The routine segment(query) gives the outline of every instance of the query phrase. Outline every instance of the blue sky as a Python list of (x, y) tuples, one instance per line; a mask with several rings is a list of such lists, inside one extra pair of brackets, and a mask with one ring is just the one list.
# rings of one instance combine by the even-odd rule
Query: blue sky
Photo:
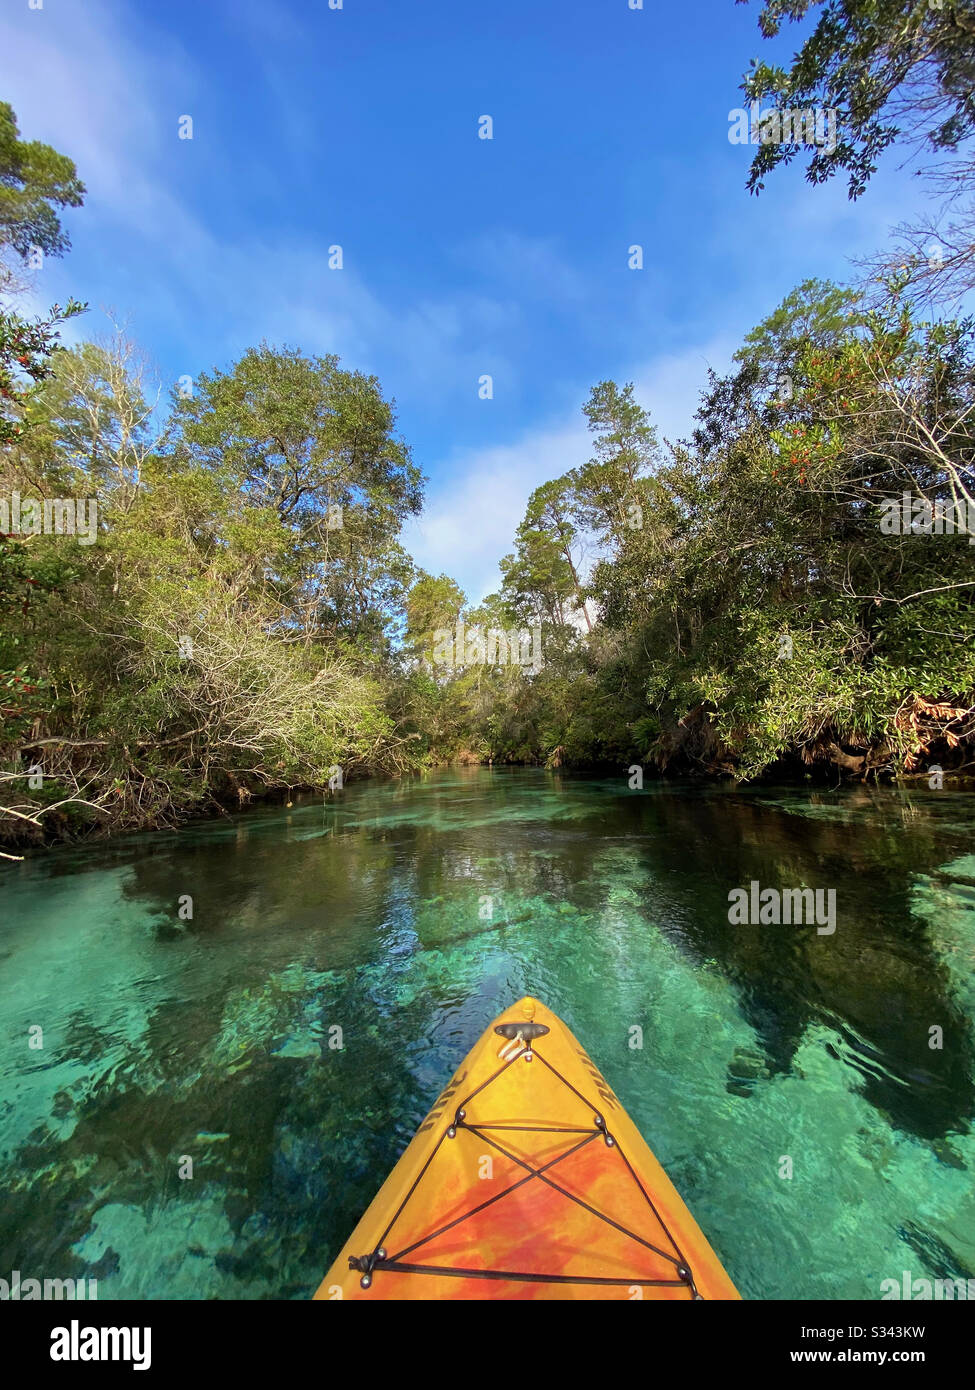
[[(630, 10), (624, 0), (344, 0), (342, 10), (296, 0), (42, 0), (1, 0), (0, 97), (13, 103), (24, 137), (44, 139), (73, 157), (89, 190), (85, 207), (68, 218), (74, 250), (42, 271), (34, 291), (40, 304), (72, 294), (91, 303), (81, 334), (105, 332), (104, 307), (124, 319), (166, 381), (228, 363), (261, 339), (339, 355), (344, 365), (375, 373), (397, 404), (400, 428), (429, 480), (425, 515), (403, 538), (421, 565), (454, 575), (475, 600), (498, 584), (497, 559), (509, 549), (531, 488), (589, 456), (581, 404), (597, 379), (633, 380), (664, 435), (686, 434), (708, 365), (723, 369), (742, 336), (805, 277), (847, 278), (854, 258), (884, 245), (890, 227), (920, 202), (920, 193), (892, 154), (859, 203), (849, 204), (843, 184), (811, 188), (796, 165), (772, 178), (760, 199), (744, 191), (750, 150), (728, 143), (728, 116), (750, 57), (776, 52), (757, 32), (758, 5), (711, 0)], [(627, 269), (627, 248), (644, 246), (645, 270)], [(343, 247), (344, 269), (328, 270), (328, 246)], [(494, 400), (478, 399), (480, 375), (493, 376)], [(479, 116), (494, 120), (494, 140), (477, 139)], [(179, 117), (193, 116), (193, 140), (177, 139)], [(777, 45), (787, 58), (800, 38), (793, 29)]]

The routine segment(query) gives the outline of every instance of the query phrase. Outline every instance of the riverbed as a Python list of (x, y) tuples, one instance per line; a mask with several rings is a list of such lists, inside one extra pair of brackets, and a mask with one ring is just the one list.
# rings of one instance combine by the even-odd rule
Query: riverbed
[[(458, 768), (395, 781), (352, 783), (339, 793), (162, 832), (55, 850), (0, 870), (0, 1276), (97, 1278), (98, 1298), (307, 1298), (445, 1082), (489, 1021), (522, 994), (535, 994), (561, 1014), (601, 1069), (666, 1168), (745, 1297), (754, 1298), (880, 1298), (884, 1279), (975, 1277), (975, 1146), (970, 1129), (975, 1093), (975, 795), (952, 791), (647, 783), (530, 769)], [(728, 893), (751, 885), (836, 890), (835, 932), (808, 925), (731, 925)]]

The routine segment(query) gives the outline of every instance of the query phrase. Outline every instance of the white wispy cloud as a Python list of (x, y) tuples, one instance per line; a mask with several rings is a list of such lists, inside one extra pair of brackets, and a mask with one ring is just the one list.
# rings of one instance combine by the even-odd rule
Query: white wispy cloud
[[(76, 283), (79, 261), (43, 273), (33, 295), (38, 309), (51, 301), (50, 285), (114, 307), (140, 339), (148, 326), (169, 342), (173, 376), (224, 364), (261, 339), (340, 355), (345, 363), (379, 373), (385, 389), (447, 419), (459, 401), (471, 402), (479, 375), (489, 370), (498, 385), (530, 381), (525, 365), (542, 314), (574, 330), (605, 332), (607, 277), (573, 263), (563, 238), (496, 227), (439, 252), (460, 276), (452, 294), (408, 289), (377, 293), (355, 245), (345, 245), (345, 269), (328, 270), (327, 246), (343, 239), (342, 228), (278, 226), (271, 202), (259, 225), (224, 231), (209, 202), (205, 215), (194, 193), (202, 173), (219, 181), (224, 150), (213, 134), (219, 112), (205, 54), (154, 10), (123, 12), (99, 0), (57, 0), (38, 12), (21, 5), (0, 11), (0, 51), (5, 55), (4, 97), (15, 106), (25, 136), (45, 140), (74, 157), (89, 190), (85, 209), (71, 218), (85, 231), (84, 283)], [(854, 209), (841, 188), (778, 183), (760, 200), (733, 201), (745, 168), (697, 173), (703, 205), (681, 206), (667, 226), (693, 225), (701, 269), (680, 259), (680, 244), (651, 247), (646, 275), (651, 290), (672, 290), (679, 277), (723, 271), (720, 292), (661, 322), (661, 294), (643, 292), (612, 301), (612, 343), (601, 375), (632, 381), (664, 437), (687, 435), (709, 365), (725, 369), (740, 335), (769, 312), (795, 282), (883, 242), (888, 225), (905, 212), (903, 176), (880, 177)], [(589, 458), (591, 443), (580, 408), (592, 381), (577, 382), (572, 409), (553, 415), (525, 396), (525, 426), (505, 441), (485, 411), (485, 444), (419, 460), (433, 478), (425, 514), (403, 538), (424, 568), (454, 574), (475, 601), (499, 585), (498, 558), (510, 550), (532, 488)], [(281, 137), (302, 150), (301, 110), (288, 87), (288, 52), (303, 39), (300, 19), (279, 22), (259, 0), (229, 1), (220, 12), (228, 24), (239, 18), (269, 90)], [(184, 113), (200, 112), (195, 141), (176, 146), (176, 121)], [(104, 325), (76, 319), (67, 337), (86, 336)], [(620, 248), (640, 235), (621, 231)], [(720, 117), (714, 139), (726, 140)], [(564, 361), (578, 360), (572, 345)]]
[[(229, 239), (202, 219), (173, 166), (173, 150), (216, 174), (221, 157), (198, 115), (193, 142), (176, 142), (179, 116), (204, 111), (212, 101), (207, 74), (177, 37), (152, 37), (151, 52), (121, 27), (117, 13), (96, 1), (90, 5), (66, 3), (58, 9), (5, 11), (0, 17), (0, 48), (7, 58), (4, 95), (15, 108), (25, 138), (42, 139), (74, 158), (88, 191), (83, 217), (87, 274), (80, 282), (77, 259), (63, 269), (53, 263), (36, 286), (36, 305), (49, 301), (43, 278), (132, 319), (133, 332), (150, 323), (182, 346), (187, 358), (174, 374), (197, 373), (263, 339), (341, 355), (344, 362), (395, 377), (397, 390), (458, 391), (475, 382), (487, 360), (498, 374), (511, 367), (496, 343), (521, 317), (518, 302), (471, 290), (448, 296), (404, 296), (393, 306), (371, 291), (354, 246), (344, 246), (344, 268), (329, 269), (327, 252), (334, 239), (325, 228), (301, 234), (277, 229), (270, 215), (259, 232), (237, 228)], [(127, 247), (133, 266), (153, 265), (153, 274), (129, 278), (126, 256), (101, 265), (90, 248), (102, 238), (114, 247)], [(87, 335), (87, 320), (79, 320), (65, 336), (70, 341)], [(201, 305), (206, 318), (206, 348), (195, 328)]]
[[(579, 390), (579, 409), (570, 417), (526, 430), (515, 442), (462, 451), (443, 461), (435, 471), (450, 481), (437, 483), (430, 491), (423, 516), (409, 526), (403, 541), (422, 567), (433, 573), (445, 572), (458, 580), (474, 603), (498, 588), (501, 581), (498, 559), (513, 549), (514, 538), (533, 488), (581, 464), (591, 456), (591, 439), (581, 407), (587, 388)], [(633, 381), (637, 400), (649, 411), (661, 437), (673, 440), (690, 433), (701, 389), (706, 385), (708, 367), (727, 369), (735, 344), (731, 338), (716, 338), (698, 347), (665, 354), (616, 374), (618, 382)]]
[(579, 271), (567, 258), (557, 238), (524, 235), (509, 228), (499, 227), (479, 234), (460, 243), (454, 250), (454, 258), (469, 275), (489, 278), (492, 284), (506, 286), (520, 298), (541, 298), (562, 308), (577, 312), (593, 294), (593, 280)]

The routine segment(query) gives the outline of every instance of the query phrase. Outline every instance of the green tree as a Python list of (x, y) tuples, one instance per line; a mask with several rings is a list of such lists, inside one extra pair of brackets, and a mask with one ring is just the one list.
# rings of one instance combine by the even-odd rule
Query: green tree
[(86, 189), (78, 178), (74, 161), (39, 141), (26, 142), (21, 139), (14, 111), (8, 103), (0, 102), (0, 246), (11, 248), (23, 262), (37, 249), (46, 255), (61, 256), (70, 246), (69, 237), (60, 220), (58, 209), (81, 206)]
[[(773, 98), (773, 111), (813, 107), (836, 108), (842, 133), (833, 150), (819, 145), (811, 154), (806, 178), (819, 183), (842, 171), (848, 172), (850, 196), (856, 198), (863, 192), (881, 153), (900, 136), (919, 137), (934, 151), (955, 150), (975, 131), (975, 9), (970, 0), (947, 0), (938, 6), (919, 0), (764, 0), (758, 26), (766, 39), (778, 35), (784, 20), (800, 21), (817, 9), (819, 17), (789, 68), (754, 60), (742, 86), (748, 99)], [(761, 143), (752, 162), (748, 188), (760, 191), (765, 175), (780, 164), (788, 164), (803, 148), (795, 143)]]
[[(12, 264), (25, 264), (36, 250), (51, 255), (62, 255), (69, 243), (56, 209), (81, 204), (84, 191), (72, 161), (40, 142), (22, 142), (12, 107), (0, 102), (0, 293), (8, 295), (17, 288)], [(63, 309), (55, 303), (46, 318), (26, 319), (0, 300), (0, 448), (6, 452), (21, 446), (31, 433), (34, 421), (32, 401), (39, 384), (51, 378), (60, 344), (60, 325), (83, 311), (85, 306), (70, 299)], [(67, 567), (46, 557), (37, 557), (15, 536), (0, 536), (0, 635), (13, 614), (27, 615), (36, 599), (58, 590), (67, 580)], [(0, 751), (5, 740), (23, 733), (39, 713), (48, 684), (27, 656), (21, 637), (15, 631), (0, 646)], [(0, 807), (0, 818), (37, 829), (36, 809), (27, 804)], [(19, 773), (4, 772), (0, 779), (20, 785)], [(10, 469), (0, 456), (0, 483), (5, 483)]]
[(402, 602), (413, 568), (395, 538), (405, 519), (421, 510), (422, 476), (404, 442), (395, 435), (395, 409), (382, 398), (377, 379), (341, 369), (335, 356), (309, 358), (294, 349), (277, 350), (265, 345), (247, 351), (231, 371), (201, 374), (190, 397), (174, 396), (174, 461), (190, 460), (207, 469), (240, 495), (247, 507), (266, 510), (277, 518), (282, 543), (263, 559), (281, 606), (281, 623), (297, 637), (327, 636), (374, 649), (387, 631), (390, 606)]
[[(26, 264), (33, 253), (61, 256), (70, 245), (57, 209), (81, 206), (85, 190), (70, 159), (44, 143), (22, 141), (12, 107), (0, 101), (0, 292), (11, 292), (15, 275), (10, 262)], [(63, 309), (55, 304), (46, 319), (26, 320), (7, 305), (0, 303), (0, 447), (16, 442), (30, 426), (29, 407), (32, 386), (50, 377), (54, 355), (59, 348), (59, 327), (86, 307), (71, 299)]]
[(516, 552), (502, 558), (500, 563), (505, 597), (518, 620), (530, 624), (541, 620), (562, 628), (568, 623), (579, 589), (579, 580), (560, 531), (545, 530), (526, 520), (520, 524), (516, 534)]
[[(230, 372), (205, 379), (194, 411), (176, 405), (170, 421), (151, 408), (156, 395), (132, 347), (118, 334), (106, 344), (60, 354), (54, 375), (36, 395), (37, 428), (5, 456), (4, 471), (47, 496), (66, 485), (97, 496), (101, 524), (96, 545), (81, 548), (60, 536), (34, 535), (20, 549), (30, 559), (30, 601), (16, 606), (22, 589), (12, 587), (10, 620), (0, 634), (0, 666), (20, 673), (10, 655), (30, 650), (36, 675), (1, 698), (20, 705), (24, 718), (5, 720), (2, 755), (44, 763), (44, 788), (0, 817), (0, 831), (38, 833), (42, 806), (73, 803), (46, 824), (72, 834), (96, 816), (115, 826), (171, 824), (194, 809), (278, 787), (327, 784), (334, 764), (345, 771), (401, 769), (412, 747), (394, 728), (386, 694), (392, 672), (385, 634), (402, 621), (402, 607), (384, 605), (394, 566), (401, 565), (403, 587), (413, 567), (396, 540), (397, 519), (418, 503), (418, 477), (403, 446), (384, 434), (391, 417), (373, 380), (262, 351)], [(370, 553), (328, 549), (327, 541), (336, 497), (344, 508), (340, 536), (357, 511), (375, 507), (354, 534)], [(359, 585), (371, 629), (357, 617), (325, 621), (321, 596)], [(247, 395), (238, 394), (239, 372), (248, 380)]]
[[(764, 37), (775, 38), (786, 20), (800, 22), (817, 12), (816, 22), (789, 66), (753, 60), (742, 87), (749, 100), (770, 99), (769, 113), (818, 108), (836, 111), (837, 139), (820, 142), (810, 152), (805, 177), (816, 184), (845, 172), (852, 200), (862, 195), (882, 153), (898, 140), (925, 158), (920, 169), (936, 199), (934, 211), (896, 229), (894, 251), (866, 262), (880, 279), (889, 279), (916, 294), (954, 302), (975, 284), (975, 207), (969, 197), (975, 164), (970, 141), (975, 131), (975, 0), (764, 0), (758, 24)], [(749, 170), (748, 189), (758, 193), (770, 171), (809, 151), (809, 146), (770, 138), (760, 143)]]
[[(584, 587), (578, 568), (578, 555), (581, 539), (574, 515), (574, 488), (569, 474), (536, 487), (530, 496), (524, 520), (518, 532), (519, 544), (512, 579), (524, 601), (531, 592), (529, 584), (543, 585), (535, 591), (543, 609), (558, 615), (557, 621), (566, 622), (565, 604), (568, 600), (573, 610), (581, 611), (588, 630), (592, 625), (584, 600)], [(533, 532), (540, 534), (541, 542), (535, 542)]]
[(433, 635), (438, 631), (453, 631), (467, 604), (466, 596), (457, 583), (444, 574), (435, 577), (420, 570), (410, 588), (405, 601), (405, 636), (408, 650), (412, 653), (425, 655), (429, 660)]

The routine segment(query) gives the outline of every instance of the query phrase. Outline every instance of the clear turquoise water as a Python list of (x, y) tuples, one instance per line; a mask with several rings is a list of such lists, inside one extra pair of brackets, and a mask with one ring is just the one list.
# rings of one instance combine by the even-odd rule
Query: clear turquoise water
[[(462, 769), (399, 782), (355, 784), (324, 807), (320, 800), (52, 854), (0, 873), (0, 1276), (97, 1277), (100, 1297), (307, 1297), (450, 1074), (489, 1020), (523, 992), (540, 995), (567, 1020), (629, 1109), (747, 1297), (879, 1297), (886, 1277), (975, 1277), (975, 1150), (970, 1127), (975, 1091), (975, 854), (975, 797), (958, 793), (648, 786), (523, 769)], [(833, 937), (795, 927), (730, 927), (727, 892), (755, 878), (764, 886), (836, 887), (838, 924)], [(194, 897), (193, 921), (178, 919), (180, 895)], [(43, 1027), (43, 1050), (27, 1047), (30, 1027)], [(327, 1046), (334, 1025), (343, 1028), (344, 1051)], [(943, 1050), (927, 1046), (933, 1025), (943, 1029)], [(781, 1156), (793, 1158), (793, 1180), (779, 1177)], [(643, 1050), (630, 1049), (633, 1025), (643, 1028)], [(182, 1158), (193, 1158), (193, 1178), (179, 1178)]]

